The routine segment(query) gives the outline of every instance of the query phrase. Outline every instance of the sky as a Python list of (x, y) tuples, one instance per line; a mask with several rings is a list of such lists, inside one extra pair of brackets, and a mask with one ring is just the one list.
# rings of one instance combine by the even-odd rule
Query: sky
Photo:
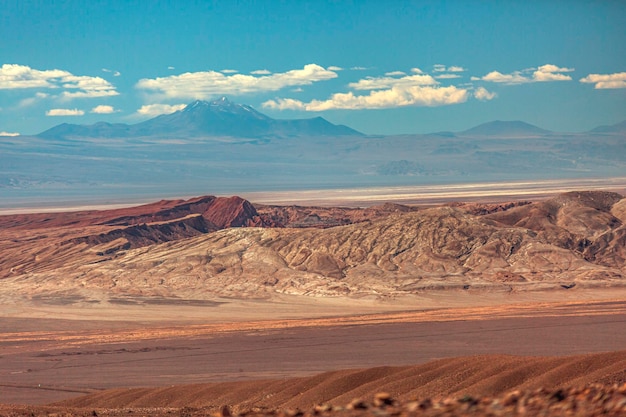
[(178, 109), (197, 99), (211, 100), (224, 96), (237, 103), (248, 104), (271, 117), (283, 119), (323, 117), (334, 123), (344, 124), (367, 134), (392, 134), (461, 131), (492, 120), (520, 120), (557, 132), (578, 132), (626, 120), (626, 1), (528, 1), (304, 1), (110, 1), (0, 0), (0, 135), (36, 134), (61, 123), (91, 124), (100, 121), (115, 123), (135, 123)]

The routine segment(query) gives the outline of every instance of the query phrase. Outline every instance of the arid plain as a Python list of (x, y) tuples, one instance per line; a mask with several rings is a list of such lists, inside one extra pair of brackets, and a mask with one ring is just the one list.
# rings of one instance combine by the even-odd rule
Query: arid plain
[[(479, 195), (457, 201), (415, 198), (358, 208), (339, 199), (319, 205), (256, 204), (238, 197), (200, 197), (184, 200), (164, 200), (146, 205), (103, 210), (61, 211), (50, 213), (13, 213), (0, 216), (0, 303), (0, 404), (26, 404), (0, 407), (0, 413), (46, 413), (71, 408), (78, 414), (96, 409), (150, 409), (149, 415), (192, 407), (215, 413), (225, 404), (237, 412), (252, 409), (300, 408), (305, 410), (323, 402), (341, 406), (384, 390), (400, 401), (451, 396), (498, 396), (513, 390), (626, 383), (626, 200), (619, 184), (605, 191), (524, 190), (523, 194)], [(63, 405), (42, 406), (63, 400)]]

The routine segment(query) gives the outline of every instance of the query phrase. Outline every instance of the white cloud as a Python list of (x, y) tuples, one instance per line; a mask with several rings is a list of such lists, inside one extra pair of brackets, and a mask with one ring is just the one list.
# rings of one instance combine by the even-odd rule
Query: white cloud
[(259, 70), (251, 71), (250, 75), (251, 74), (256, 75), (269, 75), (272, 73), (268, 70), (266, 69), (263, 69)]
[(393, 71), (385, 73), (385, 76), (402, 76), (406, 75), (406, 73), (402, 71)]
[(19, 89), (38, 88), (72, 90), (71, 92), (65, 91), (61, 93), (62, 97), (67, 98), (86, 98), (119, 95), (114, 86), (107, 81), (99, 77), (83, 76), (77, 76), (67, 71), (55, 69), (51, 70), (39, 70), (31, 68), (27, 66), (15, 64), (4, 64), (0, 69), (0, 89)]
[[(504, 74), (497, 71), (493, 71), (482, 77), (471, 77), (471, 79), (475, 81), (479, 80), (498, 83), (511, 84), (519, 84), (537, 82), (562, 81), (568, 81), (572, 80), (571, 76), (563, 74), (565, 72), (571, 72), (575, 70), (572, 68), (560, 67), (550, 64), (546, 64), (534, 69), (527, 69), (520, 71), (515, 71), (508, 74)], [(532, 76), (524, 75), (531, 72), (532, 72)]]
[(46, 70), (42, 71), (33, 69), (27, 66), (12, 64), (4, 64), (0, 69), (0, 89), (13, 89), (36, 88), (57, 88), (55, 81), (66, 76), (71, 75), (69, 72), (60, 70)]
[(413, 68), (412, 67), (411, 72), (418, 74), (423, 74), (423, 71), (421, 69), (417, 68)]
[(330, 71), (342, 71), (343, 69), (342, 67), (334, 66), (330, 66), (326, 68)]
[(580, 82), (585, 83), (590, 83), (595, 84), (594, 89), (615, 89), (626, 88), (626, 72), (620, 72), (622, 73), (604, 74), (590, 74), (580, 80)]
[(462, 67), (458, 66), (451, 66), (447, 68), (448, 73), (449, 72), (462, 72), (466, 71), (466, 69)]
[(351, 67), (350, 70), (354, 70), (359, 71), (367, 70), (368, 68), (360, 66), (353, 66), (355, 67)]
[(186, 104), (169, 105), (167, 104), (152, 104), (148, 105), (144, 105), (139, 109), (137, 110), (137, 114), (144, 116), (157, 116), (163, 114), (169, 114), (184, 109), (186, 106)]
[(238, 95), (259, 92), (276, 91), (286, 87), (309, 85), (315, 82), (336, 78), (338, 74), (315, 64), (307, 64), (302, 69), (292, 70), (286, 72), (259, 76), (239, 74), (229, 75), (214, 71), (185, 73), (179, 75), (152, 79), (142, 79), (137, 83), (136, 88), (150, 91), (167, 98), (204, 99), (219, 95)]
[(238, 73), (239, 71), (232, 69), (224, 69), (219, 72), (221, 72), (225, 74), (231, 74)]
[(46, 116), (80, 116), (84, 115), (84, 111), (83, 110), (75, 109), (51, 109), (46, 112)]
[(167, 69), (169, 70), (173, 70), (176, 68), (173, 66), (168, 66)]
[(75, 91), (65, 91), (62, 93), (62, 97), (67, 98), (90, 98), (114, 96), (119, 94), (109, 82), (99, 77), (79, 76), (72, 76), (64, 77), (62, 87), (71, 90), (77, 90)]
[(113, 106), (107, 105), (98, 105), (91, 110), (91, 113), (102, 114), (108, 114), (115, 113), (116, 111)]
[(530, 81), (529, 79), (522, 75), (520, 71), (516, 71), (512, 73), (508, 74), (503, 74), (497, 71), (493, 71), (482, 77), (472, 77), (472, 80), (480, 80), (497, 83), (515, 84), (526, 83)]
[(279, 99), (266, 101), (262, 106), (268, 108), (283, 110), (289, 109), (294, 110), (319, 111), (338, 109), (356, 110), (361, 109), (378, 109), (411, 106), (438, 106), (462, 103), (468, 99), (468, 91), (454, 86), (445, 87), (396, 85), (390, 89), (371, 91), (366, 95), (356, 95), (351, 92), (333, 94), (329, 100), (316, 100), (306, 103), (293, 99)]
[(299, 100), (288, 98), (278, 98), (274, 100), (269, 100), (263, 103), (262, 102), (262, 107), (267, 108), (278, 110), (307, 110), (307, 104)]
[(562, 74), (564, 72), (572, 72), (575, 70), (572, 68), (560, 68), (554, 65), (550, 64), (545, 65), (541, 66), (533, 73), (533, 80), (538, 82), (553, 81), (568, 81), (572, 79), (570, 76)]
[(435, 64), (433, 67), (433, 71), (438, 72), (442, 72), (446, 71), (446, 66), (441, 64)]
[(444, 74), (437, 75), (433, 78), (440, 79), (451, 79), (460, 78), (461, 76), (457, 74), (451, 74), (448, 73)]
[(14, 132), (12, 132), (0, 131), (0, 136), (6, 136), (13, 137), (20, 136), (20, 133)]
[(475, 90), (474, 90), (473, 94), (475, 98), (482, 101), (486, 101), (494, 99), (497, 95), (495, 93), (491, 92), (490, 92), (483, 87), (479, 87)]
[(349, 84), (349, 87), (356, 90), (373, 90), (388, 89), (393, 87), (402, 85), (407, 86), (413, 86), (434, 85), (439, 83), (431, 76), (429, 75), (414, 74), (416, 75), (408, 75), (400, 78), (386, 77), (369, 77), (362, 79), (357, 82)]

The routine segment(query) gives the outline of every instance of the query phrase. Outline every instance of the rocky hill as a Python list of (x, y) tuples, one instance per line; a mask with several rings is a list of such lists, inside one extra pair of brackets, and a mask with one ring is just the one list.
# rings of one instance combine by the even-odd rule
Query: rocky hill
[[(547, 289), (576, 290), (583, 288), (626, 284), (626, 227), (626, 201), (620, 194), (601, 192), (573, 192), (544, 201), (478, 207), (464, 204), (418, 209), (392, 205), (366, 209), (331, 209), (259, 207), (261, 213), (250, 203), (237, 197), (227, 198), (206, 197), (177, 203), (164, 203), (131, 210), (132, 214), (113, 216), (103, 213), (98, 217), (91, 213), (91, 226), (34, 229), (31, 221), (29, 232), (14, 223), (16, 219), (0, 218), (3, 230), (1, 271), (5, 288), (29, 288), (23, 293), (42, 292), (80, 293), (85, 299), (158, 294), (162, 296), (210, 299), (214, 297), (270, 297), (275, 293), (314, 296), (390, 297), (436, 289), (517, 291)], [(144, 210), (149, 207), (161, 207), (151, 214)]]

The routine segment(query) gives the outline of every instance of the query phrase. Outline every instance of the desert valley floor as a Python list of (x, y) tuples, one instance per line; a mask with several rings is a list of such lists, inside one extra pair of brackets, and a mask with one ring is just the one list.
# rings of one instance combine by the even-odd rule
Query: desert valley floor
[[(434, 399), (422, 412), (434, 412), (438, 399), (505, 396), (515, 390), (540, 396), (565, 387), (601, 392), (610, 412), (626, 411), (626, 365), (626, 199), (617, 191), (564, 192), (531, 200), (490, 200), (432, 206), (385, 204), (367, 208), (254, 204), (240, 198), (204, 197), (105, 210), (63, 211), (52, 213), (14, 213), (0, 216), (0, 405), (0, 415), (123, 415), (203, 415), (221, 411), (221, 415), (249, 410), (313, 410), (317, 404), (331, 404), (318, 415), (348, 404), (355, 398), (372, 400), (377, 392), (386, 392), (410, 412), (410, 400)], [(559, 391), (559, 396), (583, 396), (583, 391)], [(360, 410), (356, 402), (342, 412)]]

